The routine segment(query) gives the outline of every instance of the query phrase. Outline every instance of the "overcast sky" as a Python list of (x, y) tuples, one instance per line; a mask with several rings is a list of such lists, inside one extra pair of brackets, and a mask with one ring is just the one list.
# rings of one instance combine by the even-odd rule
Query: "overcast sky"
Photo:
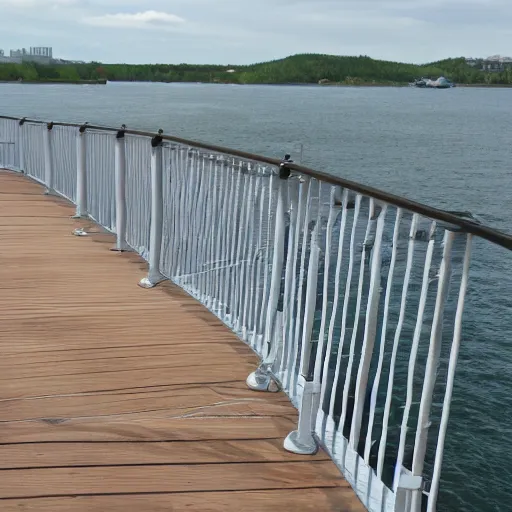
[(375, 58), (421, 63), (453, 56), (488, 56), (494, 54), (512, 54), (512, 0), (0, 0), (0, 47), (7, 51), (12, 48), (36, 46), (53, 46), (56, 57), (91, 61), (141, 63), (197, 63), (244, 64), (279, 58), (298, 53), (323, 53), (343, 55), (368, 55)]

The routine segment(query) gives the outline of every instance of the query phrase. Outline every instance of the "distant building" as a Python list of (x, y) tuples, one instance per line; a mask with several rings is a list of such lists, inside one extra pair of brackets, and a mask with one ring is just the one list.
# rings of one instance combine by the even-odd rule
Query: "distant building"
[(26, 55), (28, 55), (28, 53), (26, 49), (24, 48), (16, 50), (10, 50), (10, 57), (13, 58), (21, 58)]
[(502, 72), (507, 69), (512, 68), (512, 58), (504, 56), (499, 55), (495, 55), (487, 58), (467, 58), (466, 61), (467, 64), (478, 69), (482, 71), (489, 72)]
[(9, 63), (11, 62), (10, 58), (5, 56), (5, 54), (4, 50), (0, 49), (0, 63)]
[(53, 57), (52, 52), (52, 47), (32, 47), (31, 46), (29, 55), (32, 56), (39, 56), (51, 58)]

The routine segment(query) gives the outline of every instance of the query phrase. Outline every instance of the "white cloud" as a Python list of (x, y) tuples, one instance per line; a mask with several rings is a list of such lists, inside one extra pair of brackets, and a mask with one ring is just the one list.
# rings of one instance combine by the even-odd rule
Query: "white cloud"
[(93, 16), (84, 18), (84, 22), (91, 25), (103, 27), (124, 28), (169, 28), (184, 23), (184, 19), (176, 15), (164, 12), (149, 10), (144, 12), (134, 13), (127, 13), (107, 14), (100, 16)]

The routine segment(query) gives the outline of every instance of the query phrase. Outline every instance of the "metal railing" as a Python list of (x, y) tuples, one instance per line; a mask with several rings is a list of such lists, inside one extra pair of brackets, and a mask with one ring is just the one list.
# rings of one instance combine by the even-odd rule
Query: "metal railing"
[[(282, 161), (169, 136), (128, 130), (61, 123), (46, 123), (4, 117), (0, 119), (0, 167), (22, 172), (76, 204), (76, 217), (89, 217), (116, 235), (116, 249), (137, 251), (149, 262), (149, 273), (139, 284), (149, 289), (165, 279), (171, 279), (213, 312), (263, 359), (260, 368), (246, 380), (251, 389), (262, 391), (284, 390), (300, 411), (298, 428), (285, 439), (284, 448), (295, 453), (314, 453), (321, 443), (370, 511), (435, 511), (461, 333), (462, 316), (468, 280), (472, 237), (477, 236), (511, 250), (512, 237), (469, 220), (374, 189), (299, 166), (286, 158)], [(433, 407), (434, 400), (444, 406)]]

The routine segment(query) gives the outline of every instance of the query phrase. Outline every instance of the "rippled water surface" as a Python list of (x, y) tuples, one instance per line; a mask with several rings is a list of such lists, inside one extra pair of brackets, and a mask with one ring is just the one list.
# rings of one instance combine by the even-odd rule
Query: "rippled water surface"
[[(512, 116), (512, 90), (485, 89), (421, 90), (406, 88), (340, 88), (146, 84), (110, 84), (105, 86), (31, 85), (0, 85), (0, 114), (52, 120), (96, 123), (155, 131), (160, 127), (167, 133), (278, 157), (290, 152), (297, 162), (301, 156), (304, 164), (448, 210), (469, 211), (480, 221), (511, 232)], [(478, 239), (475, 243), (462, 344), (447, 442), (439, 507), (440, 511), (512, 511), (512, 336), (512, 257), (505, 251)]]

